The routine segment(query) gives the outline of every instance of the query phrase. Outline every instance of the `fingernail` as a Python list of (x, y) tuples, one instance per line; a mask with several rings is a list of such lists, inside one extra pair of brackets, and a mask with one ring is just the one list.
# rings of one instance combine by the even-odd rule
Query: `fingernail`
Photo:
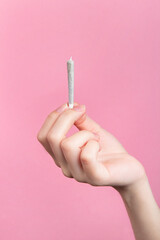
[[(78, 103), (74, 102), (73, 107), (78, 106), (76, 105), (80, 105)], [(67, 107), (69, 107), (69, 102), (67, 102)]]
[(63, 104), (63, 105), (56, 109), (55, 111), (59, 113), (63, 112), (68, 106), (66, 105), (68, 104)]
[(85, 105), (76, 105), (78, 106), (74, 106), (73, 109), (73, 110), (81, 112), (85, 110)]

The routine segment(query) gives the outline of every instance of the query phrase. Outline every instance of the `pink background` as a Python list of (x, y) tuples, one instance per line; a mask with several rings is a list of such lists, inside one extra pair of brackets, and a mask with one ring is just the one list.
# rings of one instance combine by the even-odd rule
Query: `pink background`
[(116, 136), (127, 150), (131, 154), (141, 161), (146, 170), (156, 201), (160, 204), (159, 183), (160, 161), (159, 157), (160, 147), (160, 30), (160, 0), (150, 0), (100, 0), (83, 0), (79, 1), (71, 0), (0, 0), (0, 135), (1, 139), (0, 152), (0, 240), (74, 240), (104, 240), (108, 239), (117, 240), (134, 240), (129, 220), (121, 198), (115, 190), (110, 187), (95, 187), (77, 182), (73, 179), (66, 178), (37, 140), (36, 135), (47, 115), (58, 106), (68, 101), (66, 61), (72, 56), (75, 62), (75, 101), (86, 105), (88, 114), (106, 129)]

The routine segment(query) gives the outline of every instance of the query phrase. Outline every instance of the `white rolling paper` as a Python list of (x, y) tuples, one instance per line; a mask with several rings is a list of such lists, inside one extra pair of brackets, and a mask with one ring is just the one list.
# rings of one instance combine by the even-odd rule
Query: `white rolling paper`
[(68, 79), (68, 92), (69, 104), (69, 108), (73, 108), (74, 102), (74, 61), (72, 60), (72, 56), (67, 62)]

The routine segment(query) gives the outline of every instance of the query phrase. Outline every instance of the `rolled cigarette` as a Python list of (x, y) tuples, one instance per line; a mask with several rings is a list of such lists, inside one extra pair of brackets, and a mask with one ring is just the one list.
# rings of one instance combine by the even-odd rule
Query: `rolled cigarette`
[(68, 92), (69, 104), (69, 108), (73, 108), (74, 102), (74, 60), (73, 62), (72, 57), (70, 57), (70, 58), (67, 62), (68, 79)]

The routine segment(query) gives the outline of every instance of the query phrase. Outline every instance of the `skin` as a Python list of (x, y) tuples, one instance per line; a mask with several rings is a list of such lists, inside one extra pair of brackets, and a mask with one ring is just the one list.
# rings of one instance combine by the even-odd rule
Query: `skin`
[[(125, 205), (128, 215), (130, 219), (136, 240), (160, 240), (160, 210), (153, 196), (144, 168), (140, 162), (128, 153), (125, 149), (115, 137), (104, 129), (87, 115), (85, 105), (79, 105), (78, 103), (74, 103), (74, 108), (70, 110), (67, 104), (64, 104), (49, 114), (37, 135), (38, 140), (52, 157), (54, 160), (56, 165), (61, 169), (64, 176), (75, 179), (76, 181), (89, 184), (93, 186), (111, 186), (119, 192)], [(66, 136), (69, 130), (74, 124), (79, 131), (69, 137)]]

